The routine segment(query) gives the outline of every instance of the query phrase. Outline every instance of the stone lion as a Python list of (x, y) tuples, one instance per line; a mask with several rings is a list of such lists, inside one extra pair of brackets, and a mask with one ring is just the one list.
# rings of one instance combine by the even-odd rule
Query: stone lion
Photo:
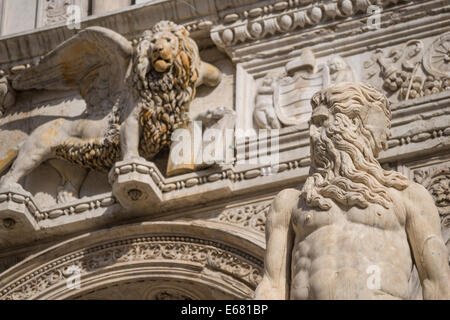
[(64, 90), (78, 90), (87, 105), (86, 110), (87, 116), (73, 120), (59, 119), (46, 123), (34, 130), (18, 149), (17, 157), (1, 163), (0, 174), (14, 161), (11, 168), (0, 181), (0, 187), (16, 185), (20, 178), (30, 172), (45, 160), (57, 158), (67, 160), (81, 167), (99, 170), (109, 170), (116, 161), (142, 157), (149, 160), (170, 144), (172, 132), (186, 121), (190, 103), (194, 98), (197, 87), (202, 84), (214, 86), (221, 81), (221, 73), (217, 68), (200, 60), (198, 47), (185, 28), (169, 21), (162, 21), (146, 32), (134, 44), (112, 30), (99, 27), (87, 28), (63, 43), (41, 59), (39, 64), (22, 72), (11, 81), (11, 86), (15, 91), (35, 89)]

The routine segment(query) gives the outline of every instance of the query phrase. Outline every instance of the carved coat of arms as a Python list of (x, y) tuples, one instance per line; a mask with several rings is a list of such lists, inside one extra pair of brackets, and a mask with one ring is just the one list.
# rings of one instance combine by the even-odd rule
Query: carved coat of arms
[(276, 74), (268, 74), (263, 80), (262, 84), (258, 90), (254, 114), (254, 119), (258, 127), (266, 129), (279, 129), (281, 125), (288, 126), (295, 126), (306, 122), (310, 119), (311, 111), (311, 106), (310, 101), (313, 95), (317, 92), (328, 86), (333, 82), (350, 81), (354, 80), (353, 72), (343, 59), (338, 56), (332, 58), (323, 64), (318, 64), (312, 49), (306, 48), (299, 57), (286, 64), (284, 72)]

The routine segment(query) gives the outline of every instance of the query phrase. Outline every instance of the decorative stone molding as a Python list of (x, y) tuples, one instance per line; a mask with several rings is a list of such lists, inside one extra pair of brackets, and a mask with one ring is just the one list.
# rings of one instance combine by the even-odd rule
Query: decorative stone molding
[(409, 136), (403, 136), (397, 137), (394, 139), (390, 139), (388, 142), (389, 148), (393, 148), (397, 146), (407, 145), (412, 143), (416, 143), (426, 141), (431, 139), (435, 139), (444, 137), (450, 135), (450, 128), (436, 128), (435, 130), (427, 132), (422, 132)]
[(361, 0), (303, 1), (296, 0), (294, 1), (279, 1), (275, 3), (267, 3), (263, 6), (258, 6), (245, 7), (239, 10), (230, 10), (221, 12), (222, 18), (220, 21), (223, 25), (212, 32), (212, 39), (219, 47), (224, 48), (232, 46), (241, 43), (245, 43), (259, 40), (271, 35), (288, 34), (292, 32), (313, 27), (317, 25), (330, 21), (343, 20), (349, 17), (367, 14), (368, 7), (373, 4), (382, 5), (386, 7), (394, 3), (403, 2), (408, 2), (407, 0), (401, 1), (369, 1)]
[(27, 192), (21, 191), (11, 191), (13, 190), (6, 191), (0, 192), (0, 216), (2, 220), (2, 223), (0, 227), (0, 233), (21, 232), (33, 233), (39, 230), (38, 222), (41, 216), (37, 206), (34, 201), (32, 195)]
[(0, 290), (0, 300), (15, 300), (32, 299), (38, 297), (51, 288), (65, 282), (71, 275), (68, 271), (69, 266), (77, 266), (81, 272), (81, 277), (97, 272), (107, 267), (109, 268), (123, 264), (137, 263), (141, 264), (159, 261), (175, 262), (182, 261), (200, 265), (202, 269), (212, 269), (227, 275), (249, 287), (255, 289), (261, 278), (262, 263), (249, 255), (221, 243), (188, 237), (162, 236), (142, 237), (123, 240), (96, 246), (75, 252), (47, 263), (28, 273)]
[(69, 204), (60, 205), (53, 208), (45, 209), (41, 208), (35, 201), (33, 196), (30, 193), (22, 191), (0, 190), (0, 205), (2, 208), (3, 216), (10, 215), (23, 215), (27, 216), (30, 222), (38, 231), (39, 227), (33, 224), (47, 219), (52, 220), (57, 219), (63, 216), (68, 216), (82, 214), (89, 211), (103, 208), (107, 208), (116, 204), (115, 198), (110, 195), (101, 195), (88, 199), (82, 199), (76, 202)]
[[(219, 44), (223, 43), (222, 36), (224, 30), (230, 29), (233, 34), (240, 25), (246, 40), (254, 43), (253, 36), (249, 37), (252, 23), (258, 22), (263, 28), (262, 32), (267, 33), (264, 28), (273, 28), (276, 36), (285, 35), (290, 35), (297, 31), (301, 31), (300, 41), (336, 33), (345, 33), (346, 35), (365, 32), (370, 30), (362, 26), (367, 18), (367, 8), (373, 1), (366, 0), (312, 1), (306, 2), (294, 0), (274, 2), (275, 4), (245, 0), (234, 2), (226, 0), (195, 0), (195, 11), (183, 1), (161, 1), (144, 3), (123, 9), (122, 15), (115, 12), (104, 15), (85, 18), (81, 23), (82, 28), (93, 26), (105, 26), (117, 31), (129, 38), (135, 37), (142, 33), (150, 25), (154, 25), (160, 19), (180, 19), (176, 22), (184, 25), (193, 35), (195, 39), (201, 39), (206, 45), (210, 45), (210, 41), (203, 41), (209, 37), (209, 29), (219, 36)], [(75, 34), (75, 30), (68, 30), (65, 26), (44, 30), (36, 30), (20, 35), (27, 41), (33, 41), (33, 46), (26, 50), (21, 50), (24, 39), (15, 35), (0, 43), (0, 66), (13, 62), (30, 61), (44, 54), (53, 48), (62, 40), (67, 39)], [(404, 23), (422, 17), (426, 14), (435, 14), (436, 8), (443, 6), (441, 0), (413, 1), (390, 1), (381, 1), (384, 8), (381, 17), (383, 25), (395, 25), (400, 18)], [(311, 20), (313, 6), (319, 8), (322, 14), (321, 20), (307, 29), (306, 19)], [(402, 6), (402, 14), (396, 19), (391, 19), (392, 13), (398, 6)], [(281, 29), (282, 25), (289, 25), (289, 16), (293, 26), (295, 17), (297, 26), (294, 30)], [(299, 28), (300, 21), (296, 17), (305, 11), (305, 27)], [(252, 15), (261, 12), (260, 16), (254, 19), (248, 14), (252, 10)], [(343, 24), (339, 29), (330, 25)], [(238, 16), (235, 22), (230, 21), (236, 18), (236, 12)], [(39, 37), (35, 37), (35, 33), (39, 33)], [(233, 53), (233, 59), (237, 58)]]
[(424, 54), (423, 63), (425, 70), (433, 76), (447, 79), (446, 89), (450, 89), (450, 83), (448, 83), (450, 76), (450, 32), (443, 35), (435, 40)]
[[(195, 0), (196, 11), (192, 10), (182, 1), (158, 1), (127, 8), (120, 12), (82, 20), (82, 28), (94, 25), (107, 26), (138, 44), (138, 35), (161, 19), (175, 19), (189, 31), (200, 47), (207, 48), (201, 55), (208, 60), (221, 59), (218, 65), (222, 67), (227, 57), (216, 49), (209, 33), (218, 35), (221, 42), (228, 29), (233, 33), (233, 40), (219, 48), (228, 54), (232, 62), (226, 61), (228, 69), (223, 73), (230, 77), (224, 85), (235, 95), (235, 108), (238, 118), (247, 111), (245, 125), (237, 118), (239, 127), (251, 128), (255, 98), (263, 78), (277, 72), (287, 79), (286, 66), (301, 59), (301, 53), (307, 46), (311, 46), (318, 61), (324, 65), (333, 54), (342, 59), (360, 75), (362, 63), (377, 49), (383, 50), (382, 58), (389, 58), (389, 48), (408, 49), (396, 64), (401, 67), (408, 54), (416, 49), (414, 45), (420, 39), (423, 49), (410, 59), (412, 64), (421, 59), (422, 68), (429, 75), (439, 69), (430, 67), (425, 57), (432, 48), (438, 48), (440, 33), (449, 31), (450, 7), (441, 0), (413, 1), (383, 1), (384, 9), (381, 16), (382, 29), (368, 31), (367, 26), (367, 5), (374, 1), (313, 1)], [(270, 207), (271, 200), (248, 200), (275, 194), (281, 187), (294, 187), (305, 180), (309, 170), (309, 139), (307, 123), (280, 124), (280, 157), (280, 164), (273, 167), (255, 164), (211, 168), (197, 172), (169, 177), (163, 174), (163, 166), (134, 160), (116, 164), (110, 175), (113, 186), (112, 191), (105, 180), (100, 194), (88, 192), (89, 197), (51, 206), (39, 197), (12, 191), (1, 204), (10, 216), (0, 220), (0, 247), (8, 255), (19, 247), (27, 250), (38, 243), (106, 227), (132, 219), (148, 220), (171, 219), (175, 216), (181, 220), (195, 218), (195, 223), (209, 223), (230, 233), (245, 234), (247, 238), (263, 244), (266, 214)], [(446, 153), (450, 150), (448, 125), (450, 94), (441, 78), (428, 81), (425, 76), (421, 94), (413, 101), (411, 95), (407, 101), (392, 101), (393, 127), (388, 150), (380, 155), (380, 161), (396, 169), (404, 161), (434, 153)], [(62, 40), (70, 37), (76, 32), (57, 26), (0, 39), (0, 65), (11, 77), (33, 65), (40, 55), (56, 46)], [(29, 219), (34, 229), (25, 233), (13, 217)], [(331, 80), (339, 82), (348, 71), (334, 72), (330, 69)], [(313, 7), (317, 7), (323, 16), (316, 24), (313, 20)], [(160, 291), (162, 296), (178, 294), (168, 289)], [(258, 139), (245, 142), (246, 149), (258, 143)], [(376, 61), (374, 68), (380, 72), (380, 64)], [(205, 92), (201, 89), (198, 93), (202, 100)], [(304, 26), (300, 26), (300, 16), (304, 17)], [(23, 203), (16, 203), (13, 199), (22, 199)], [(135, 208), (141, 208), (139, 213), (133, 212)], [(372, 79), (384, 80), (374, 75)], [(247, 153), (248, 158), (257, 157)], [(206, 212), (211, 215), (199, 217)], [(234, 106), (231, 101), (226, 107)], [(396, 94), (402, 90), (401, 85)]]

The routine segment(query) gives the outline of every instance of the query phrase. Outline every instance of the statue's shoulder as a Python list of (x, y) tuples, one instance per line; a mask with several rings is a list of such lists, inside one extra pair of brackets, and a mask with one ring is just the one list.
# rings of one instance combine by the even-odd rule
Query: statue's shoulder
[(299, 204), (302, 200), (301, 193), (302, 192), (298, 190), (293, 188), (288, 188), (290, 189), (285, 189), (279, 192), (275, 198), (274, 199), (272, 205), (272, 209), (276, 210), (277, 211), (286, 211), (293, 210), (298, 208)]
[(291, 218), (293, 211), (297, 209), (299, 200), (301, 199), (301, 192), (296, 189), (285, 189), (279, 192), (272, 202), (271, 207), (267, 216), (267, 226), (273, 228), (288, 228), (291, 223)]
[(423, 207), (429, 205), (434, 205), (434, 201), (431, 195), (427, 189), (422, 185), (418, 183), (412, 181), (408, 181), (408, 184), (406, 188), (400, 191), (396, 191), (400, 194), (404, 204), (408, 207)]

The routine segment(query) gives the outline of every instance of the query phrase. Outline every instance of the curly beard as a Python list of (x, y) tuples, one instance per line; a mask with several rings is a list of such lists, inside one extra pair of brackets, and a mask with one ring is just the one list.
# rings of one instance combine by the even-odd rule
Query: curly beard
[(336, 114), (334, 120), (321, 129), (320, 133), (311, 138), (311, 176), (307, 178), (302, 190), (302, 196), (310, 207), (316, 207), (322, 210), (329, 210), (332, 206), (333, 201), (339, 204), (349, 207), (356, 206), (360, 208), (367, 208), (369, 203), (381, 205), (386, 208), (391, 208), (392, 202), (388, 188), (392, 187), (399, 190), (405, 189), (408, 184), (408, 179), (397, 172), (384, 170), (374, 156), (371, 147), (372, 134), (356, 119), (356, 123), (343, 114)]

